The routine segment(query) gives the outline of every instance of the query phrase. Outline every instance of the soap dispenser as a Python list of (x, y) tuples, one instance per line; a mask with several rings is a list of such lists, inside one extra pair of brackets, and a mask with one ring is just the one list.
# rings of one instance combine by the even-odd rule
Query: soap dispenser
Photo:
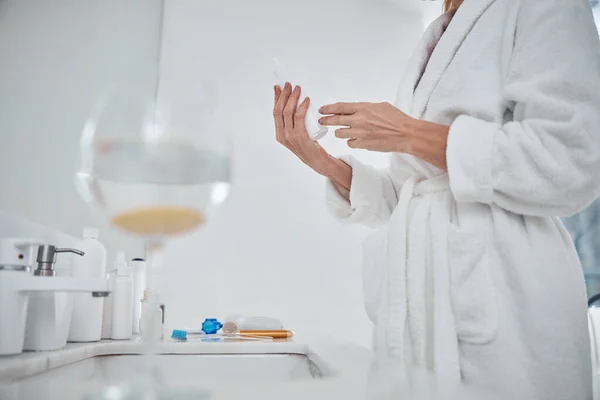
[[(66, 345), (72, 314), (72, 308), (73, 304), (70, 296), (76, 295), (58, 291), (52, 292), (31, 293), (29, 299), (25, 337), (23, 349), (29, 351), (49, 351), (61, 349)], [(55, 266), (59, 255), (72, 253), (80, 257), (85, 254), (77, 249), (61, 248), (51, 245), (43, 245), (38, 247), (37, 258), (37, 267), (34, 272), (34, 276), (45, 281), (52, 281), (58, 278)], [(88, 292), (87, 296), (91, 297)]]
[(0, 238), (0, 291), (3, 295), (0, 299), (0, 319), (3, 329), (0, 329), (0, 355), (9, 355), (21, 353), (23, 348), (29, 298), (28, 294), (24, 292), (13, 290), (12, 296), (9, 295), (14, 286), (21, 285), (31, 276), (31, 269), (34, 259), (33, 251), (42, 243), (38, 240), (22, 238)]
[[(5, 329), (0, 329), (0, 356), (19, 354), (24, 350), (39, 351), (47, 351), (62, 348), (66, 344), (68, 329), (63, 329), (67, 321), (63, 314), (63, 310), (57, 302), (55, 296), (44, 296), (45, 294), (66, 293), (85, 293), (89, 296), (99, 297), (108, 295), (111, 289), (107, 279), (82, 279), (56, 276), (55, 265), (59, 254), (68, 253), (83, 254), (80, 250), (59, 247), (52, 245), (40, 245), (39, 241), (27, 239), (0, 238), (0, 322)], [(37, 269), (31, 274), (31, 265), (33, 261), (33, 251), (37, 247)]]

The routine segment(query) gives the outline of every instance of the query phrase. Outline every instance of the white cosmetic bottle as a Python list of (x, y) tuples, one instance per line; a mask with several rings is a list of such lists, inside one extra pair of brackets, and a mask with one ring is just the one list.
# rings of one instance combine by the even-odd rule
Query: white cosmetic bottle
[(146, 264), (143, 258), (135, 258), (130, 263), (133, 280), (133, 315), (132, 328), (133, 334), (140, 334), (140, 324), (142, 303), (141, 302), (144, 297), (144, 291), (146, 287)]
[[(101, 338), (103, 307), (103, 298), (93, 298), (89, 293), (73, 294), (73, 306), (71, 322), (68, 338), (68, 342), (90, 342), (99, 341)], [(106, 251), (102, 243), (98, 241), (99, 231), (95, 228), (85, 228), (83, 232), (83, 238), (73, 247), (85, 253), (80, 257), (76, 257), (72, 259), (72, 267), (71, 274), (73, 278), (92, 279), (103, 279), (106, 275)]]
[[(102, 325), (102, 330), (101, 339), (111, 339), (112, 335), (112, 325), (114, 297), (114, 293), (110, 293), (109, 295), (103, 299), (104, 303)], [(112, 268), (108, 273), (108, 278), (110, 281), (110, 285), (114, 291), (115, 284), (119, 261), (117, 257), (114, 263)]]
[(125, 257), (124, 252), (119, 252), (117, 256), (117, 271), (112, 294), (114, 296), (113, 301), (111, 339), (116, 340), (126, 340), (132, 338), (133, 308), (133, 283)]
[[(318, 123), (318, 114), (315, 110), (314, 106), (311, 102), (305, 118), (305, 126), (311, 140), (317, 141), (324, 137), (328, 132), (328, 128), (323, 126)], [(282, 89), (286, 82), (294, 83), (290, 79), (287, 69), (283, 65), (277, 58), (273, 58), (273, 71), (277, 80), (277, 83)], [(303, 101), (305, 97), (300, 99), (299, 104)]]

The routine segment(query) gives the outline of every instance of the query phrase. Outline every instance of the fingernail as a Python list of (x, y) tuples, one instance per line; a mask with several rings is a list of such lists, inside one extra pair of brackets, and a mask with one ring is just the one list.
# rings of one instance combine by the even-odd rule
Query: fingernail
[(288, 89), (286, 88), (291, 88), (291, 84), (288, 82), (285, 83), (285, 88)]
[(323, 118), (321, 118), (318, 120), (319, 124), (323, 124)]
[(320, 107), (318, 110), (319, 113), (323, 113), (324, 109), (324, 107)]
[(294, 93), (297, 93), (299, 90), (299, 86), (296, 86), (294, 89)]

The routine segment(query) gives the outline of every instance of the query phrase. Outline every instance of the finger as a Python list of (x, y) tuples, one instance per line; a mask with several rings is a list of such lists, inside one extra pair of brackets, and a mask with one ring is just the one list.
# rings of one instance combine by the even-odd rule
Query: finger
[(283, 117), (286, 130), (286, 133), (290, 133), (293, 129), (294, 125), (294, 117), (298, 105), (298, 101), (300, 94), (300, 87), (296, 86), (290, 96), (284, 109), (283, 113)]
[(305, 119), (307, 114), (310, 103), (310, 98), (306, 97), (298, 107), (295, 114), (294, 121), (294, 131), (297, 135), (299, 133), (305, 135), (306, 133)]
[(276, 138), (278, 142), (285, 145), (285, 140), (284, 142), (285, 134), (285, 128), (282, 114), (277, 114), (279, 115), (274, 115), (274, 119), (276, 131)]
[[(280, 86), (279, 85), (275, 85), (274, 88), (274, 98), (273, 113), (274, 117), (277, 117), (277, 104), (282, 93), (282, 90)], [(277, 125), (277, 118), (275, 118), (276, 122)]]
[(372, 151), (382, 152), (387, 153), (391, 151), (388, 145), (383, 141), (379, 140), (373, 140), (361, 138), (352, 138), (347, 141), (347, 145), (352, 148), (357, 149), (362, 149)]
[(281, 123), (285, 126), (285, 122), (283, 117), (283, 113), (286, 105), (291, 94), (291, 85), (288, 81), (284, 87), (280, 96), (275, 106), (274, 111), (274, 117), (281, 119)]
[(282, 102), (280, 102), (283, 90), (279, 85), (276, 85), (274, 89), (275, 93), (275, 101), (273, 113), (276, 130), (276, 140), (280, 143), (287, 147), (287, 142), (286, 144), (285, 137), (283, 115), (283, 108), (285, 104)]
[(360, 103), (347, 103), (339, 102), (337, 103), (323, 106), (319, 109), (319, 113), (326, 115), (338, 114), (339, 115), (350, 115), (355, 113), (360, 107)]
[(306, 97), (298, 107), (295, 116), (294, 129), (291, 133), (289, 132), (288, 140), (290, 144), (294, 149), (294, 152), (302, 159), (301, 155), (305, 150), (307, 145), (315, 145), (310, 139), (305, 124), (305, 119), (310, 103), (310, 98)]
[(338, 138), (345, 139), (349, 139), (356, 138), (356, 133), (354, 129), (350, 128), (340, 128), (335, 130), (335, 136)]
[(281, 94), (282, 90), (280, 86), (279, 85), (275, 85), (274, 88), (274, 104), (276, 104)]
[(324, 116), (319, 119), (319, 123), (324, 126), (352, 126), (353, 117), (350, 115), (332, 115), (330, 116)]
[(364, 148), (363, 145), (364, 144), (362, 140), (353, 138), (347, 141), (347, 145), (351, 148)]

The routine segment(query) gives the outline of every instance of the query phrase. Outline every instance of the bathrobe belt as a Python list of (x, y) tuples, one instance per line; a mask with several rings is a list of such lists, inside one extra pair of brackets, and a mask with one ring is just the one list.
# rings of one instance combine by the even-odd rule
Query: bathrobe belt
[[(411, 365), (437, 372), (453, 381), (460, 378), (456, 329), (450, 302), (450, 292), (448, 254), (448, 224), (450, 220), (451, 195), (448, 175), (444, 174), (434, 178), (423, 180), (411, 177), (403, 184), (399, 194), (397, 206), (391, 216), (387, 240), (387, 278), (379, 316), (377, 333), (388, 357), (401, 362), (404, 366)], [(410, 219), (408, 215), (412, 200), (420, 196), (420, 201), (414, 205)]]

